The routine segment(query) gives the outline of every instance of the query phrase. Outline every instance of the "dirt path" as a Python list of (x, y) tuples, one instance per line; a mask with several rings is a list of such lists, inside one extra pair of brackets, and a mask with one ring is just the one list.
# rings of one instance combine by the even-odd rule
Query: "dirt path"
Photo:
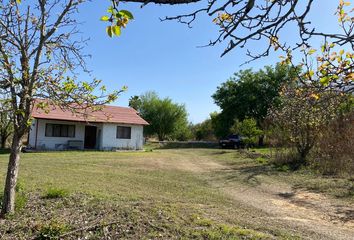
[(265, 213), (265, 218), (260, 220), (266, 224), (273, 224), (284, 227), (286, 229), (292, 229), (295, 233), (303, 238), (312, 239), (335, 239), (354, 240), (354, 205), (316, 193), (302, 190), (295, 190), (290, 183), (282, 182), (271, 176), (263, 175), (251, 168), (247, 173), (239, 169), (227, 165), (223, 165), (209, 157), (201, 157), (196, 155), (178, 163), (178, 169), (183, 169), (195, 172), (204, 172), (217, 173), (211, 178), (210, 183), (213, 187), (217, 188), (236, 201), (249, 208)]
[(293, 229), (301, 235), (310, 239), (354, 239), (354, 206), (346, 206), (339, 203), (322, 195), (305, 191), (293, 191), (291, 186), (283, 183), (270, 184), (262, 184), (256, 187), (254, 186), (250, 187), (239, 183), (233, 183), (232, 185), (226, 186), (217, 183), (215, 186), (221, 189), (235, 200), (251, 207), (267, 213), (268, 217), (264, 220), (265, 222), (272, 221)]

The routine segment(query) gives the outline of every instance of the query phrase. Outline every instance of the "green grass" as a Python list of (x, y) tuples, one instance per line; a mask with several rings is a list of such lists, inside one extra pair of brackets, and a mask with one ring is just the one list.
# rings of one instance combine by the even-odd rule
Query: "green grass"
[[(51, 152), (22, 154), (20, 166), (20, 191), (27, 197), (19, 211), (0, 227), (0, 237), (7, 231), (8, 238), (25, 239), (47, 235), (60, 235), (66, 232), (93, 225), (94, 227), (75, 234), (73, 239), (88, 236), (93, 239), (102, 238), (108, 231), (112, 238), (118, 236), (124, 239), (147, 239), (151, 238), (180, 239), (266, 239), (275, 237), (288, 238), (288, 230), (281, 226), (270, 224), (265, 225), (261, 221), (255, 221), (261, 214), (234, 201), (219, 188), (214, 186), (214, 181), (229, 183), (233, 181), (242, 181), (250, 175), (261, 180), (266, 178), (299, 183), (304, 179), (312, 186), (323, 181), (313, 174), (280, 172), (268, 164), (266, 158), (260, 157), (252, 159), (235, 150), (205, 149), (180, 149), (158, 150), (150, 148), (145, 152)], [(8, 154), (0, 154), (0, 184), (4, 184)], [(225, 167), (234, 168), (236, 172), (222, 171)], [(249, 169), (256, 169), (256, 173), (245, 171)], [(118, 223), (108, 224), (118, 220)]]
[[(82, 225), (69, 223), (66, 217), (62, 218), (62, 214), (68, 211), (76, 217), (76, 212), (87, 211), (93, 211), (93, 215), (113, 209), (119, 213), (137, 204), (143, 206), (139, 215), (146, 214), (155, 221), (162, 217), (154, 211), (166, 211), (167, 216), (175, 225), (171, 227), (170, 224), (156, 223), (171, 232), (183, 236), (188, 236), (194, 232), (183, 217), (210, 210), (212, 217), (218, 217), (222, 214), (228, 213), (231, 206), (230, 200), (217, 189), (211, 188), (206, 178), (196, 168), (197, 172), (189, 171), (189, 166), (181, 167), (181, 153), (174, 150), (167, 150), (151, 152), (123, 152), (119, 153), (109, 152), (61, 152), (29, 153), (21, 155), (20, 172), (21, 186), (31, 197), (26, 208), (16, 216), (18, 225), (14, 232), (27, 232), (23, 229), (30, 213), (28, 209), (35, 209), (39, 206), (45, 206), (41, 213), (33, 217), (40, 227), (35, 227), (28, 232), (36, 232), (39, 237), (44, 231), (56, 232), (55, 223), (52, 227), (50, 223), (52, 217), (57, 218), (67, 226), (72, 226), (64, 229), (74, 229)], [(5, 179), (5, 172), (8, 155), (0, 155), (1, 180)], [(183, 153), (187, 163), (194, 157), (197, 152), (192, 151)], [(219, 224), (230, 224), (230, 227), (237, 227), (236, 222), (223, 220)], [(136, 218), (136, 214), (128, 213), (128, 223)], [(80, 209), (76, 209), (76, 205), (70, 205), (70, 202), (82, 202)], [(106, 208), (99, 210), (93, 207), (97, 202)], [(88, 203), (85, 199), (98, 199)], [(51, 199), (60, 199), (55, 202), (47, 202)], [(111, 207), (117, 203), (120, 207)], [(210, 230), (216, 227), (210, 225)], [(22, 238), (28, 238), (25, 234)], [(18, 237), (23, 235), (14, 235)]]
[(63, 198), (68, 196), (69, 194), (69, 193), (66, 189), (51, 187), (47, 189), (43, 196), (44, 198), (51, 199)]

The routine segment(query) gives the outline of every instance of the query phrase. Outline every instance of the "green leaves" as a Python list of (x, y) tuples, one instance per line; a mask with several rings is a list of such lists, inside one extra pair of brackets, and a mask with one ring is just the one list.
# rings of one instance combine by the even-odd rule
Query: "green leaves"
[(330, 81), (330, 77), (326, 76), (324, 78), (323, 76), (320, 80), (320, 83), (325, 86), (328, 86)]
[(103, 16), (99, 19), (102, 21), (109, 21), (110, 18), (107, 16)]
[(113, 26), (112, 28), (112, 32), (115, 34), (113, 35), (120, 36), (121, 32), (121, 28), (118, 26)]
[(110, 22), (111, 24), (112, 25), (106, 27), (106, 31), (108, 36), (112, 38), (112, 37), (121, 35), (121, 27), (125, 28), (129, 22), (129, 21), (134, 19), (133, 15), (130, 11), (126, 10), (120, 10), (118, 11), (116, 6), (110, 6), (106, 11), (112, 15), (110, 17), (105, 15), (100, 18), (100, 20), (106, 22)]
[(131, 12), (130, 12), (126, 10), (122, 10), (117, 13), (120, 14), (120, 16), (127, 18), (130, 20), (134, 19), (134, 18)]
[(121, 32), (121, 28), (118, 26), (108, 26), (106, 29), (106, 31), (108, 35), (108, 36), (112, 38), (114, 36), (120, 36)]
[(309, 55), (311, 55), (315, 53), (316, 51), (316, 49), (310, 49), (308, 52)]
[(112, 26), (108, 26), (107, 28), (106, 26), (106, 31), (109, 37), (113, 37), (113, 35)]

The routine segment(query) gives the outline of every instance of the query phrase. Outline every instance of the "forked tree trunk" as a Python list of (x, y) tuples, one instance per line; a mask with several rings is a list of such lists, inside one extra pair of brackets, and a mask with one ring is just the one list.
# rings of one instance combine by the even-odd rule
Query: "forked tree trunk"
[(19, 168), (20, 155), (21, 149), (21, 141), (23, 136), (18, 136), (18, 134), (14, 132), (13, 138), (10, 156), (9, 157), (9, 161), (7, 174), (5, 186), (2, 206), (1, 217), (4, 217), (6, 214), (13, 213), (15, 209), (15, 191), (17, 180)]

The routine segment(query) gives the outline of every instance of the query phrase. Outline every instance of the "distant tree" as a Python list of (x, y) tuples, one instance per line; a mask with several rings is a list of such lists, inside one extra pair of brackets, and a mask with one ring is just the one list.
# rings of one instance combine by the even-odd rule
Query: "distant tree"
[(140, 108), (141, 104), (141, 100), (139, 96), (135, 95), (135, 96), (130, 97), (129, 102), (129, 107), (134, 108), (132, 109), (138, 110)]
[(217, 138), (221, 138), (227, 136), (229, 133), (230, 135), (230, 128), (234, 122), (234, 121), (226, 111), (222, 111), (221, 113), (215, 112), (214, 112), (210, 114), (211, 122), (212, 127), (215, 135)]
[(263, 132), (258, 126), (256, 120), (255, 120), (251, 118), (246, 118), (242, 121), (240, 121), (236, 119), (235, 122), (231, 128), (230, 131), (234, 133), (239, 134), (245, 138), (243, 140), (247, 146), (253, 145), (256, 144), (258, 137), (263, 134)]
[(264, 120), (270, 107), (279, 102), (279, 93), (280, 89), (283, 84), (292, 80), (296, 75), (296, 71), (288, 66), (279, 64), (273, 68), (268, 66), (261, 70), (255, 72), (250, 69), (241, 71), (237, 73), (227, 81), (220, 86), (212, 96), (215, 102), (222, 110), (218, 117), (220, 126), (219, 127), (219, 134), (227, 135), (235, 119), (242, 121), (247, 118), (251, 118), (256, 120), (258, 127), (261, 127)]
[(192, 124), (187, 121), (187, 118), (180, 118), (180, 122), (176, 124), (176, 128), (173, 133), (168, 137), (171, 139), (181, 141), (185, 141), (189, 140), (193, 138), (192, 129)]
[(200, 123), (193, 125), (192, 130), (193, 134), (195, 139), (200, 141), (201, 140), (211, 140), (215, 139), (215, 136), (211, 118), (209, 118), (204, 121)]
[(156, 92), (147, 92), (139, 97), (141, 102), (139, 109), (138, 110), (143, 118), (148, 121), (150, 125), (145, 127), (145, 134), (150, 135), (157, 135), (159, 140), (162, 141), (167, 139), (170, 137), (175, 137), (178, 132), (182, 133), (184, 129), (188, 128), (187, 113), (185, 106), (182, 104), (173, 103), (171, 99), (169, 98), (160, 99)]

